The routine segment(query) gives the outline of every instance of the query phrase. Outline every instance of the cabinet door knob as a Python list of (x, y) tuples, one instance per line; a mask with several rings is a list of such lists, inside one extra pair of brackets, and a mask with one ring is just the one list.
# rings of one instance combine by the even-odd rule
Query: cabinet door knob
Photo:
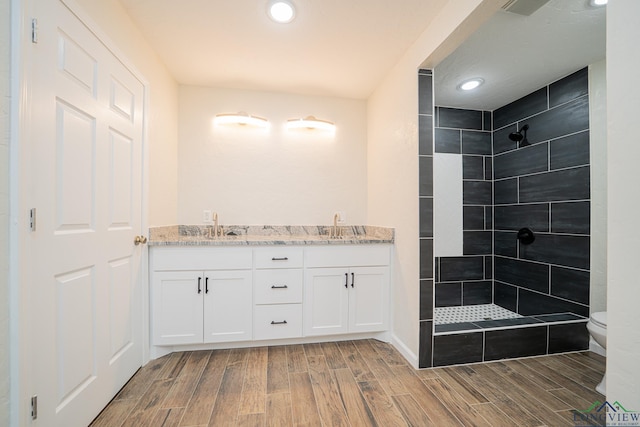
[(134, 240), (134, 244), (136, 245), (145, 244), (147, 243), (147, 239), (145, 236), (139, 235), (140, 236), (135, 236)]

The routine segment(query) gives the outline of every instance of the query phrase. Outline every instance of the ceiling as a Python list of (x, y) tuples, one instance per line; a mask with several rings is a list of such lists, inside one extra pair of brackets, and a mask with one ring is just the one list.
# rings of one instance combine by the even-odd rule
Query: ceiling
[[(294, 21), (287, 25), (273, 23), (266, 15), (267, 0), (119, 0), (177, 81), (181, 84), (363, 99), (369, 96), (447, 2), (460, 0), (293, 0), (297, 10)], [(435, 69), (436, 101), (438, 105), (464, 108), (494, 110), (582, 67), (605, 58), (605, 8), (592, 8), (587, 0), (551, 0), (529, 17), (500, 10)], [(464, 78), (482, 76), (486, 83), (476, 91), (463, 94), (455, 88)]]
[(274, 23), (267, 16), (267, 0), (120, 0), (122, 4), (179, 84), (271, 91), (362, 99), (368, 98), (382, 80), (434, 18), (448, 0), (292, 0), (297, 9), (294, 21), (287, 25)]
[[(500, 10), (450, 55), (435, 67), (435, 96), (437, 105), (461, 108), (495, 110), (585, 66), (605, 58), (606, 33), (605, 28), (606, 7), (591, 7), (588, 0), (551, 0), (529, 17)], [(465, 92), (457, 91), (457, 85), (466, 79), (480, 76), (486, 82), (475, 91)]]

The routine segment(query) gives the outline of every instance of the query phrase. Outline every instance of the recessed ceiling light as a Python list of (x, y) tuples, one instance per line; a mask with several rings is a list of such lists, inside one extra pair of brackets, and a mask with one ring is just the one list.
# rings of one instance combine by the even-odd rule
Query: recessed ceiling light
[(608, 0), (592, 0), (590, 1), (591, 5), (596, 7), (599, 6), (603, 6), (607, 4), (608, 2)]
[(459, 84), (457, 87), (459, 90), (468, 91), (475, 89), (484, 83), (484, 80), (481, 78), (474, 78), (465, 81)]
[(277, 0), (275, 1), (269, 1), (267, 10), (269, 17), (274, 21), (278, 23), (289, 23), (294, 19), (295, 15), (295, 9), (293, 5), (290, 1), (284, 0)]

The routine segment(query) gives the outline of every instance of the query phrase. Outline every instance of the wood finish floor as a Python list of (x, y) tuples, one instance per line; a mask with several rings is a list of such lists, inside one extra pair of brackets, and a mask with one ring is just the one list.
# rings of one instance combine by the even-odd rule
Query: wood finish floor
[(153, 361), (141, 368), (90, 426), (95, 427), (136, 426), (385, 426), (575, 426), (573, 410), (585, 410), (598, 400), (604, 401), (604, 397), (593, 391), (605, 371), (604, 358), (594, 353), (584, 352), (415, 371), (391, 345), (374, 340), (330, 343), (175, 353)]

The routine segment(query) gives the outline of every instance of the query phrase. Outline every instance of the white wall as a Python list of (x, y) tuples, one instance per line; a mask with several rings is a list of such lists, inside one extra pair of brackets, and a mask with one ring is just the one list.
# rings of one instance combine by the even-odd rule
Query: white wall
[(590, 271), (590, 312), (606, 311), (607, 249), (607, 135), (606, 77), (606, 61), (604, 60), (589, 66), (590, 127), (590, 161), (591, 183), (591, 239), (590, 258), (591, 262)]
[[(457, 0), (449, 2), (433, 20), (431, 24), (407, 52), (369, 99), (368, 113), (369, 223), (396, 227), (396, 234), (393, 285), (393, 325), (394, 343), (413, 364), (417, 366), (419, 338), (419, 245), (418, 190), (418, 83), (417, 72), (419, 67), (452, 33), (459, 42), (467, 35), (473, 33), (490, 14), (484, 9), (475, 9), (481, 4), (482, 0)], [(497, 2), (488, 1), (483, 6), (493, 10), (499, 6)]]
[[(206, 209), (218, 212), (222, 224), (314, 225), (331, 223), (335, 211), (345, 211), (348, 224), (367, 224), (366, 106), (365, 101), (312, 96), (291, 95), (279, 93), (181, 86), (179, 108), (178, 193), (178, 222), (188, 224), (202, 223), (202, 212)], [(248, 128), (213, 126), (213, 118), (220, 113), (233, 113), (241, 111), (267, 118), (272, 125), (267, 131)], [(286, 131), (283, 126), (287, 119), (305, 117), (309, 115), (334, 122), (337, 128), (335, 133), (300, 131)]]
[(9, 177), (9, 146), (10, 94), (10, 48), (11, 44), (10, 0), (0, 0), (0, 425), (5, 426), (9, 425), (9, 350), (10, 346), (9, 337), (9, 305), (8, 266), (9, 250), (8, 235), (9, 223), (8, 219), (9, 213), (8, 181)]
[(640, 229), (639, 224), (640, 212), (639, 181), (640, 137), (638, 137), (638, 119), (640, 100), (640, 87), (634, 84), (640, 64), (638, 44), (640, 37), (640, 28), (637, 24), (637, 18), (640, 14), (640, 3), (636, 0), (613, 0), (607, 6), (607, 121), (608, 219), (608, 229), (607, 310), (608, 314), (607, 337), (607, 400), (611, 402), (618, 401), (631, 410), (640, 411)]
[(177, 207), (177, 122), (178, 88), (177, 84), (131, 20), (118, 0), (76, 0), (98, 26), (118, 47), (122, 53), (144, 77), (149, 85), (147, 134), (149, 175), (149, 226), (176, 223)]

